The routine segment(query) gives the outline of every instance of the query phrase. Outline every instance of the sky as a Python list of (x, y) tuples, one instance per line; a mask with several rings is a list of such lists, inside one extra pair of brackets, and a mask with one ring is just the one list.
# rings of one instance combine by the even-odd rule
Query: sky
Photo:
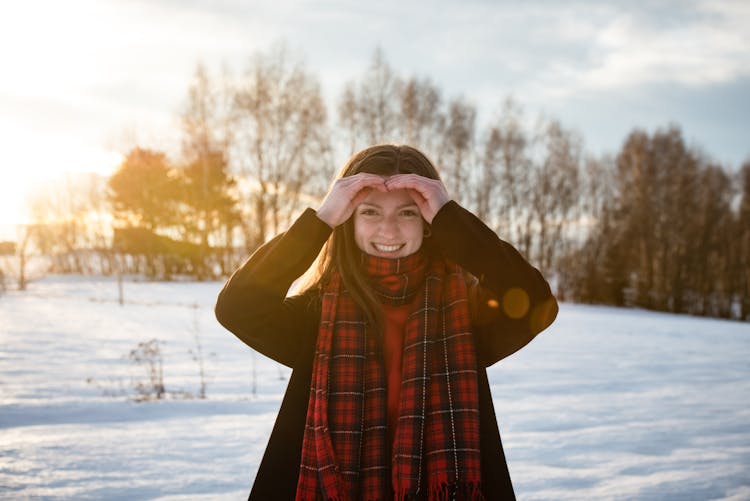
[(346, 82), (361, 77), (378, 46), (399, 75), (431, 78), (448, 98), (461, 96), (478, 107), (480, 125), (496, 116), (505, 97), (513, 96), (528, 115), (555, 118), (582, 135), (587, 153), (615, 154), (635, 126), (651, 132), (675, 122), (681, 126), (685, 140), (731, 170), (750, 157), (750, 14), (750, 3), (744, 0), (572, 1), (531, 0), (524, 3), (486, 0), (384, 1), (369, 3), (339, 0), (317, 1), (240, 0), (56, 1), (33, 0), (7, 4), (0, 15), (0, 59), (4, 73), (0, 81), (0, 132), (4, 161), (0, 169), (0, 225), (27, 220), (25, 197), (40, 185), (58, 183), (73, 172), (112, 173), (126, 151), (136, 144), (174, 152), (179, 146), (179, 117), (195, 67), (200, 62), (215, 74), (223, 67), (241, 73), (254, 53), (284, 42), (319, 79), (326, 98), (332, 105)]

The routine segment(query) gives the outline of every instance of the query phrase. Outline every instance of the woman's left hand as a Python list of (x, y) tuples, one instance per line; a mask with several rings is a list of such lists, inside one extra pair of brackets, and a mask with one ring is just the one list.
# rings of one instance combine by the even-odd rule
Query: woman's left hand
[(387, 178), (385, 183), (388, 190), (407, 189), (417, 205), (424, 219), (431, 224), (433, 219), (439, 210), (451, 199), (444, 185), (440, 180), (428, 178), (415, 174), (397, 174)]

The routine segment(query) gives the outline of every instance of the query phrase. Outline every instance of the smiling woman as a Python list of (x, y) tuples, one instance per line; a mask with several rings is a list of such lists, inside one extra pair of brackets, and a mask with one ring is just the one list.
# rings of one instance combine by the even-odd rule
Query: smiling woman
[[(289, 229), (257, 250), (231, 277), (217, 299), (216, 318), (250, 347), (294, 369), (250, 498), (289, 500), (340, 499), (404, 500), (408, 499), (511, 500), (514, 494), (500, 439), (486, 368), (523, 347), (556, 318), (557, 304), (543, 276), (481, 221), (450, 198), (434, 166), (423, 153), (408, 145), (375, 145), (354, 155), (346, 164), (317, 210), (307, 209)], [(286, 297), (291, 285), (321, 253), (318, 269), (300, 293)]]

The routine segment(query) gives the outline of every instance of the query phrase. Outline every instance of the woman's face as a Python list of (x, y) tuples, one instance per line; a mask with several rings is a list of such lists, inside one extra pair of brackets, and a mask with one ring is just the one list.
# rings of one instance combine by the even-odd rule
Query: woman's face
[(372, 190), (356, 208), (354, 214), (354, 234), (355, 242), (361, 250), (370, 255), (389, 258), (405, 257), (418, 251), (422, 245), (423, 237), (423, 220), (417, 206), (406, 190), (401, 189), (387, 192)]

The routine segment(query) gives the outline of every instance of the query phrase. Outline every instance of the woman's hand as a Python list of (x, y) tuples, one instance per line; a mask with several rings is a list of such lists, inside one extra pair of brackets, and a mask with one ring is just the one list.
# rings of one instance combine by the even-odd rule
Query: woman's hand
[(434, 217), (441, 208), (451, 199), (444, 185), (440, 180), (428, 178), (415, 174), (400, 174), (389, 177), (385, 182), (385, 185), (389, 191), (397, 189), (407, 189), (417, 205), (424, 219), (431, 224)]
[(373, 188), (383, 192), (387, 191), (385, 180), (382, 176), (366, 173), (360, 173), (337, 179), (334, 183), (317, 211), (317, 216), (333, 228), (343, 223), (350, 217), (357, 206)]

